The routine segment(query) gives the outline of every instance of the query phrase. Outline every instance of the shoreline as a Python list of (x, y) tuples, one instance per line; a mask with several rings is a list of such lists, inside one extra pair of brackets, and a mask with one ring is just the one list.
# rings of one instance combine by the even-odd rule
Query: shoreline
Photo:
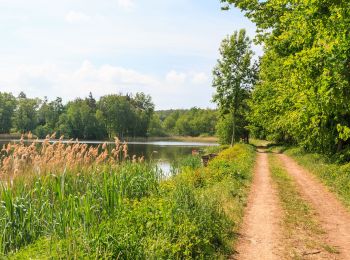
[[(120, 139), (123, 143), (124, 141), (129, 142), (144, 142), (165, 141), (189, 142), (218, 143), (218, 138), (214, 136), (202, 137), (180, 136), (170, 136), (166, 137), (127, 137), (123, 139)], [(21, 134), (0, 134), (0, 142), (3, 141), (17, 141), (21, 138)], [(112, 140), (87, 140), (79, 139), (80, 142), (115, 142)], [(27, 140), (26, 135), (25, 136), (25, 140)], [(68, 139), (64, 141), (68, 141), (70, 139)], [(53, 141), (57, 139), (52, 139)], [(32, 139), (35, 140), (35, 138)]]

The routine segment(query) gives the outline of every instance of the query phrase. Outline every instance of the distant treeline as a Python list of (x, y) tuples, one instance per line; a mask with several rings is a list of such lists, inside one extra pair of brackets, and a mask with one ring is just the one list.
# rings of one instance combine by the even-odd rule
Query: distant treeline
[(204, 134), (209, 135), (215, 134), (216, 114), (214, 110), (194, 108), (189, 110), (174, 110), (154, 112), (154, 104), (150, 96), (143, 93), (129, 94), (115, 94), (103, 96), (97, 101), (91, 93), (85, 98), (78, 98), (63, 105), (62, 98), (58, 97), (54, 100), (50, 101), (46, 98), (42, 99), (36, 98), (28, 98), (22, 91), (17, 98), (10, 93), (4, 93), (0, 92), (0, 134), (33, 132), (38, 138), (43, 138), (47, 135), (56, 132), (58, 136), (64, 135), (67, 138), (76, 138), (88, 140), (98, 140), (109, 139), (116, 135), (121, 138), (130, 137), (137, 137), (179, 135), (199, 136)]
[(194, 107), (188, 110), (181, 109), (171, 110), (166, 110), (156, 111), (155, 116), (155, 121), (159, 122), (154, 126), (154, 131), (156, 131), (151, 133), (156, 136), (167, 135), (192, 136), (211, 136), (215, 135), (217, 120), (218, 122), (218, 115), (217, 110), (207, 109), (202, 109)]

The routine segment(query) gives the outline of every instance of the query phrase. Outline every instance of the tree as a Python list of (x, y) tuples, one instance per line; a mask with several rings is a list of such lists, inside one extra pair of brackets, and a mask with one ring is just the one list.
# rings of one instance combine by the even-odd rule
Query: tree
[(333, 1), (329, 0), (317, 1), (302, 1), (292, 0), (286, 1), (228, 0), (223, 2), (233, 4), (244, 11), (248, 17), (255, 23), (258, 31), (257, 40), (264, 44), (265, 53), (262, 58), (259, 82), (254, 92), (251, 104), (252, 114), (250, 118), (252, 129), (274, 140), (298, 144), (309, 150), (332, 154), (350, 148), (350, 72), (349, 68), (350, 60), (350, 39), (344, 36), (349, 35), (350, 21), (349, 17), (350, 2), (346, 0)]
[(164, 136), (166, 135), (164, 129), (163, 129), (161, 121), (158, 115), (157, 114), (153, 114), (153, 115), (150, 122), (149, 127), (147, 134), (149, 136), (154, 136), (159, 137)]
[(38, 111), (37, 112), (37, 117), (38, 119), (37, 124), (38, 124), (35, 129), (34, 132), (38, 137), (43, 138), (47, 135), (52, 133), (54, 132), (58, 132), (58, 135), (62, 133), (58, 130), (59, 126), (59, 119), (62, 113), (64, 113), (64, 106), (62, 102), (62, 98), (58, 97), (53, 101), (52, 102), (48, 102), (48, 100), (46, 96), (43, 101), (40, 101), (41, 105)]
[(90, 92), (88, 98), (86, 98), (86, 100), (90, 108), (92, 108), (95, 112), (97, 108), (97, 103), (95, 98), (93, 97), (92, 92)]
[(39, 99), (34, 99), (26, 98), (26, 96), (22, 91), (21, 93), (17, 100), (17, 104), (18, 104), (14, 114), (13, 121), (15, 127), (18, 132), (25, 133), (31, 131), (33, 131), (37, 125), (37, 111), (40, 101)]
[(1, 134), (10, 132), (12, 125), (12, 117), (13, 117), (16, 106), (16, 100), (14, 96), (10, 93), (1, 93), (0, 91), (0, 132)]
[(142, 93), (136, 93), (135, 97), (131, 99), (131, 101), (136, 118), (134, 122), (133, 136), (146, 136), (154, 111), (154, 105), (152, 102), (151, 96), (145, 94), (141, 92)]
[(122, 138), (129, 135), (133, 131), (135, 123), (135, 115), (133, 110), (129, 99), (127, 96), (119, 95), (109, 95), (101, 97), (98, 103), (99, 110), (102, 112), (104, 125), (105, 125), (109, 138), (113, 138), (113, 136), (118, 136)]
[(231, 145), (232, 146), (238, 137), (237, 130), (246, 126), (237, 124), (237, 117), (245, 117), (246, 100), (248, 99), (251, 90), (256, 78), (257, 65), (252, 63), (253, 53), (251, 49), (251, 40), (246, 35), (246, 31), (243, 29), (238, 32), (236, 31), (233, 35), (229, 36), (223, 40), (220, 49), (220, 53), (221, 57), (213, 71), (213, 85), (216, 89), (216, 92), (213, 97), (213, 101), (217, 103), (220, 110), (221, 116), (231, 115), (232, 120)]
[(86, 140), (97, 140), (105, 138), (105, 129), (102, 121), (98, 120), (96, 113), (87, 100), (77, 99), (76, 100), (68, 103), (67, 106), (67, 112), (61, 115), (59, 120), (60, 124), (60, 130), (65, 136), (73, 138), (78, 138)]

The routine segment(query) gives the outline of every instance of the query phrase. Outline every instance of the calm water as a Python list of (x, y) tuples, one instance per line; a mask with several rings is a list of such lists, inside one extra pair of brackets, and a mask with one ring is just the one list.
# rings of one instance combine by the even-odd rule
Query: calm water
[(134, 142), (128, 143), (129, 151), (129, 155), (145, 156), (146, 160), (152, 159), (156, 161), (158, 165), (163, 171), (165, 173), (170, 173), (170, 166), (171, 162), (182, 157), (192, 154), (192, 150), (200, 150), (206, 147), (217, 145), (212, 143), (186, 142), (160, 141), (162, 142)]
[[(149, 142), (128, 142), (129, 155), (131, 156), (135, 155), (139, 157), (143, 155), (147, 161), (151, 159), (157, 162), (158, 166), (162, 169), (164, 173), (170, 173), (170, 165), (172, 161), (191, 154), (193, 150), (200, 150), (206, 147), (210, 146), (214, 146), (218, 145), (214, 143), (192, 142), (187, 142), (165, 141), (153, 141)], [(92, 145), (97, 145), (103, 143), (98, 141), (80, 141), (80, 143), (86, 143)], [(0, 145), (5, 144), (9, 142), (9, 140), (0, 140)], [(13, 142), (18, 142), (18, 140), (10, 140)], [(114, 144), (112, 141), (107, 144)]]

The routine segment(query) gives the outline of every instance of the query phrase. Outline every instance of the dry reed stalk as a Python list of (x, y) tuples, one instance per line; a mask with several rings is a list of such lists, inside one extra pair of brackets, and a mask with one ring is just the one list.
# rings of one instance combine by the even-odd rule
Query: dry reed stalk
[[(107, 143), (93, 147), (86, 144), (79, 143), (78, 138), (75, 142), (72, 138), (67, 143), (63, 143), (64, 136), (61, 136), (58, 141), (52, 140), (56, 137), (56, 133), (47, 136), (40, 146), (38, 140), (33, 140), (31, 132), (27, 136), (31, 143), (26, 145), (24, 141), (24, 134), (18, 143), (11, 143), (4, 145), (0, 153), (0, 179), (12, 179), (18, 176), (33, 173), (39, 174), (46, 173), (59, 173), (67, 170), (84, 169), (105, 163), (116, 164), (129, 158), (127, 142), (122, 144), (116, 136), (114, 144), (115, 146), (109, 153)], [(135, 155), (132, 159), (133, 162), (142, 162), (144, 158), (137, 159)]]

